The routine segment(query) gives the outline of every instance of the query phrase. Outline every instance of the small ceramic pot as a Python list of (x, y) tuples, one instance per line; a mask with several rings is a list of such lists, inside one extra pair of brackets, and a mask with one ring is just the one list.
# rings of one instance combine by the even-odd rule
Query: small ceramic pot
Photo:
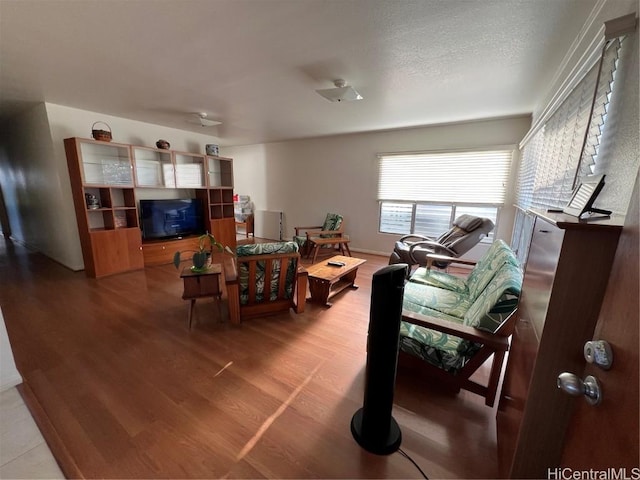
[(219, 154), (219, 146), (215, 144), (207, 144), (205, 147), (206, 154), (209, 155), (214, 156), (218, 156)]

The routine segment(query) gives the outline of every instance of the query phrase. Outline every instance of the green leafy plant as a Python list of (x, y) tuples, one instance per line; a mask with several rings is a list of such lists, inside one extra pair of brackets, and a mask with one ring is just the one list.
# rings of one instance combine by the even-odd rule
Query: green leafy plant
[(224, 248), (223, 245), (216, 240), (213, 234), (207, 232), (198, 238), (198, 243), (199, 247), (198, 250), (194, 250), (176, 251), (173, 258), (173, 263), (177, 270), (178, 269), (182, 260), (182, 253), (194, 252), (192, 258), (194, 270), (201, 270), (205, 267), (208, 256), (213, 252), (214, 248), (222, 252)]

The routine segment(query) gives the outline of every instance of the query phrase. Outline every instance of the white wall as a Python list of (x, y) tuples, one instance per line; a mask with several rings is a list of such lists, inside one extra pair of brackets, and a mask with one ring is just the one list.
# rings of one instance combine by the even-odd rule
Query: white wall
[(1, 308), (0, 311), (0, 393), (21, 383), (22, 383), (22, 378), (16, 366), (4, 320)]
[[(60, 262), (73, 267), (83, 266), (69, 252), (70, 248), (79, 247), (75, 217), (71, 200), (66, 162), (55, 154), (44, 104), (39, 105), (13, 118), (12, 122), (3, 126), (3, 136), (4, 154), (0, 161), (0, 173), (12, 237)], [(71, 217), (67, 214), (71, 207)]]
[[(51, 104), (41, 104), (13, 118), (9, 124), (3, 126), (3, 150), (0, 156), (0, 175), (12, 232), (12, 238), (41, 252), (73, 270), (84, 269), (63, 141), (66, 137), (90, 138), (93, 122), (105, 121), (113, 131), (113, 142), (146, 146), (155, 146), (155, 142), (161, 138), (170, 142), (172, 149), (193, 153), (204, 153), (206, 143), (219, 143), (216, 137), (154, 125), (112, 116)], [(150, 194), (157, 198), (161, 195), (170, 195), (177, 192), (157, 191)]]
[[(293, 226), (321, 224), (327, 212), (336, 212), (345, 215), (346, 229), (351, 238), (351, 245), (355, 250), (389, 254), (398, 235), (378, 233), (378, 206), (377, 197), (378, 167), (377, 153), (470, 148), (490, 146), (517, 145), (530, 127), (530, 116), (518, 117), (388, 131), (346, 135), (257, 145), (221, 148), (222, 153), (234, 159), (235, 192), (250, 195), (257, 210), (280, 210), (284, 212), (284, 236), (289, 239), (294, 233)], [(510, 240), (513, 216), (512, 204), (513, 190), (509, 194), (497, 236)], [(512, 188), (516, 181), (514, 176), (509, 184)], [(514, 175), (517, 169), (511, 168)]]

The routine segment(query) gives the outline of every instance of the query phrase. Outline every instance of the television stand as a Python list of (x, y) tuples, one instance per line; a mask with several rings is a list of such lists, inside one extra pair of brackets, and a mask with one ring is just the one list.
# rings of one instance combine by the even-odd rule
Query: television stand
[(193, 236), (170, 239), (154, 240), (143, 240), (142, 245), (143, 258), (145, 267), (169, 264), (173, 262), (173, 258), (176, 251), (197, 250), (199, 241), (199, 234)]

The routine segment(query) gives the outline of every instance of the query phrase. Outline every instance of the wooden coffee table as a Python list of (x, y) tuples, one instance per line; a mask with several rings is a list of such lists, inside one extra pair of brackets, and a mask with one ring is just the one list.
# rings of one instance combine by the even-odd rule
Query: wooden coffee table
[[(343, 290), (347, 288), (357, 289), (358, 287), (355, 282), (358, 267), (367, 261), (366, 260), (347, 256), (338, 255), (315, 264), (307, 268), (308, 273), (309, 287), (311, 295), (310, 301), (320, 303), (331, 307), (331, 304), (328, 300)], [(345, 266), (334, 266), (327, 264), (330, 262), (343, 262)]]

